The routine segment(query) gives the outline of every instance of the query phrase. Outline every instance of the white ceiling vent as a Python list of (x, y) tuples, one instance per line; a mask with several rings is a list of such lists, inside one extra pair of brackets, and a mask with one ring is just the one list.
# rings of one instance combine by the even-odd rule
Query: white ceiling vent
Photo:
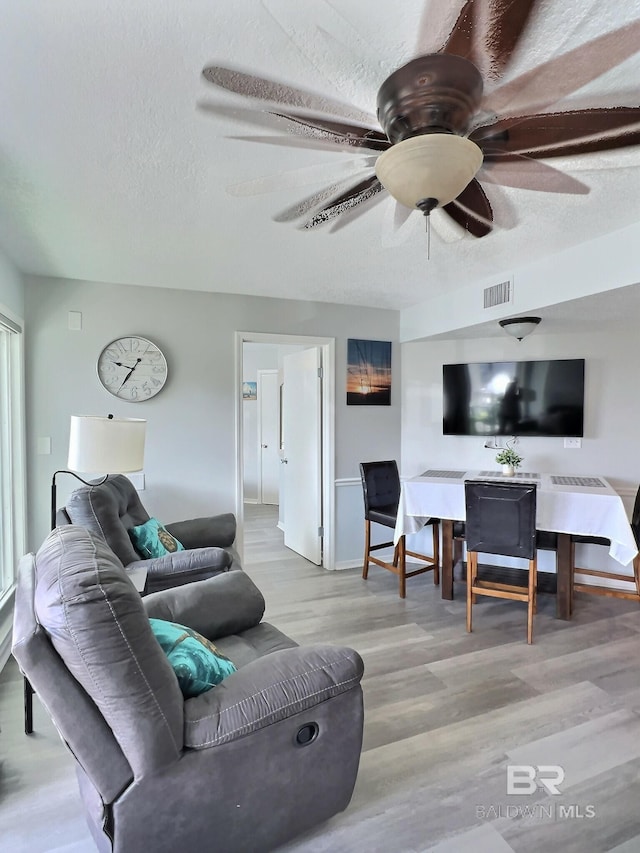
[(501, 305), (513, 302), (513, 280), (509, 279), (494, 285), (484, 288), (484, 309), (491, 308)]

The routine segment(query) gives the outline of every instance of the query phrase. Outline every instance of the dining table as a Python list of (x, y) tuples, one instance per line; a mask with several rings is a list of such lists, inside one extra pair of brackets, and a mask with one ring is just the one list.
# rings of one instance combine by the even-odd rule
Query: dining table
[(427, 469), (419, 475), (402, 481), (393, 543), (398, 543), (401, 536), (419, 532), (430, 517), (441, 518), (442, 543), (441, 595), (443, 599), (454, 599), (454, 521), (465, 521), (465, 481), (469, 479), (535, 483), (537, 495), (536, 528), (555, 534), (556, 549), (556, 618), (567, 620), (571, 618), (573, 583), (571, 563), (571, 536), (601, 537), (609, 540), (609, 555), (623, 566), (629, 565), (637, 554), (638, 550), (625, 507), (620, 496), (604, 477), (531, 472), (521, 472), (508, 477), (496, 470)]

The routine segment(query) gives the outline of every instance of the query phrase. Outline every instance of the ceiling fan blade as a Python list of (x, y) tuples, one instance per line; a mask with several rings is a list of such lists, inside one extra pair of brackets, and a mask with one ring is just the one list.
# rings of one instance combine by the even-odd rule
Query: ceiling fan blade
[(493, 213), (490, 203), (479, 182), (474, 178), (456, 199), (443, 207), (444, 211), (455, 221), (471, 234), (476, 237), (482, 237), (487, 235), (492, 231)]
[(487, 161), (483, 165), (481, 175), (483, 181), (505, 186), (536, 191), (572, 194), (587, 194), (591, 191), (587, 185), (573, 177), (555, 168), (542, 160), (534, 159), (521, 155), (508, 155), (504, 158), (497, 157)]
[(441, 52), (452, 53), (468, 59), (475, 64), (485, 78), (496, 79), (503, 73), (524, 30), (529, 17), (538, 0), (467, 0), (449, 37), (442, 48)]
[(304, 229), (311, 229), (332, 220), (376, 194), (382, 191), (383, 187), (377, 177), (373, 174), (354, 185), (347, 190), (331, 200), (314, 213), (312, 217), (303, 224)]
[(638, 52), (640, 41), (640, 20), (591, 40), (574, 49), (554, 57), (511, 81), (486, 94), (481, 107), (488, 112), (504, 115), (507, 110), (512, 113), (525, 107), (529, 113), (534, 109), (539, 112), (574, 92)]
[(225, 137), (233, 140), (264, 144), (269, 145), (325, 151), (337, 151), (339, 150), (348, 151), (353, 154), (353, 147), (347, 143), (329, 136), (320, 137), (302, 136), (276, 136), (272, 135), (252, 136), (230, 136)]
[(232, 184), (226, 187), (228, 194), (238, 197), (248, 197), (288, 189), (298, 189), (302, 187), (329, 181), (337, 185), (341, 189), (353, 183), (355, 179), (363, 177), (370, 174), (375, 165), (376, 157), (360, 157), (352, 160), (310, 165)]
[(615, 107), (590, 109), (556, 113), (547, 113), (499, 120), (490, 125), (475, 129), (469, 138), (481, 147), (485, 153), (485, 159), (507, 153), (524, 154), (533, 158), (545, 158), (557, 156), (567, 156), (608, 150), (640, 144), (640, 107)]
[[(319, 116), (294, 113), (282, 113), (268, 110), (237, 107), (226, 104), (203, 102), (197, 106), (202, 111), (269, 130), (286, 130), (304, 140), (315, 139), (323, 143), (322, 148), (335, 148), (337, 144), (345, 148), (359, 147), (377, 151), (385, 150), (391, 144), (387, 138), (380, 130), (352, 123), (340, 122)], [(246, 141), (260, 141), (262, 137), (246, 137)], [(290, 145), (295, 146), (297, 142), (291, 141)], [(283, 144), (281, 140), (273, 144)]]
[(325, 114), (331, 114), (367, 123), (373, 118), (369, 113), (365, 113), (350, 105), (301, 88), (294, 87), (282, 82), (262, 77), (258, 75), (224, 66), (214, 65), (203, 68), (202, 75), (212, 84), (227, 91), (264, 102), (312, 110), (317, 110)]
[(443, 45), (452, 32), (455, 21), (455, 7), (448, 3), (435, 3), (425, 0), (418, 25), (414, 47), (414, 56), (416, 57), (436, 52), (443, 52)]
[(346, 123), (328, 119), (318, 116), (311, 116), (295, 113), (275, 113), (273, 114), (309, 130), (333, 134), (337, 141), (353, 146), (365, 147), (377, 151), (386, 150), (391, 144), (385, 134), (376, 129), (351, 123)]
[(344, 180), (328, 185), (308, 196), (295, 202), (272, 217), (273, 221), (280, 223), (286, 223), (294, 221), (315, 211), (337, 196), (338, 193), (345, 192), (349, 187), (353, 186), (353, 176), (348, 180)]
[(367, 195), (359, 202), (337, 217), (329, 229), (329, 233), (336, 233), (349, 225), (355, 220), (364, 214), (368, 213), (374, 206), (386, 200), (384, 195), (380, 192), (374, 192)]

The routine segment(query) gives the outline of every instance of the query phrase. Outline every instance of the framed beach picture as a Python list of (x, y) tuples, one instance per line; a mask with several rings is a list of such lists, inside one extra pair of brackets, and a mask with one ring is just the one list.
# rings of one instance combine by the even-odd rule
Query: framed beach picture
[(243, 381), (242, 388), (242, 394), (243, 400), (257, 400), (257, 382), (249, 381)]
[(354, 339), (348, 339), (347, 346), (347, 405), (382, 405), (389, 406), (391, 402), (391, 342)]

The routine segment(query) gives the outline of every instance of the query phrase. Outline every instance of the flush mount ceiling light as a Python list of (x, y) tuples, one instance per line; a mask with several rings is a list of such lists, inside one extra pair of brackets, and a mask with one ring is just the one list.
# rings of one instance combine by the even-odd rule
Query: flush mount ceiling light
[(532, 333), (541, 321), (541, 317), (520, 317), (508, 319), (500, 320), (499, 325), (510, 335), (516, 338), (520, 341), (525, 337)]

